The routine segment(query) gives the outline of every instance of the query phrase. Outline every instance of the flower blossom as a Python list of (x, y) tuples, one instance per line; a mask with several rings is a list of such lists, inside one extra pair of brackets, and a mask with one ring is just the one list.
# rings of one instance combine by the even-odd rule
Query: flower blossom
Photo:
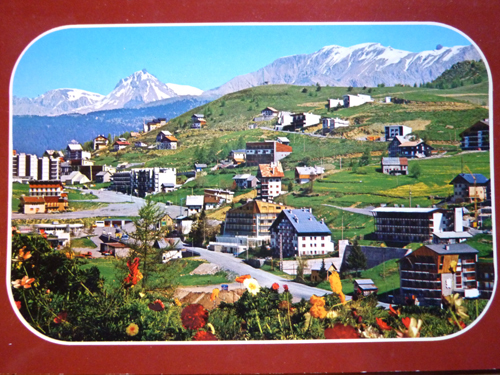
[(176, 299), (175, 297), (174, 302), (176, 306), (181, 306), (182, 304), (177, 297)]
[(260, 287), (256, 279), (250, 278), (243, 280), (244, 287), (245, 286), (250, 294), (255, 295), (260, 292)]
[(332, 291), (338, 295), (342, 303), (344, 304), (346, 303), (346, 299), (344, 294), (342, 290), (342, 285), (340, 279), (340, 277), (338, 273), (334, 271), (331, 274), (328, 278)]
[(129, 336), (134, 336), (138, 334), (139, 330), (138, 324), (132, 323), (126, 328), (126, 334)]
[(143, 277), (142, 273), (138, 270), (139, 262), (140, 262), (139, 258), (134, 258), (133, 262), (127, 261), (127, 266), (129, 269), (129, 275), (124, 279), (124, 283), (128, 286), (132, 286), (136, 285), (138, 281), (140, 281)]
[(273, 283), (271, 288), (273, 288), (271, 289), (275, 291), (279, 290), (279, 284), (277, 283)]
[(30, 251), (24, 252), (24, 251), (26, 248), (26, 246), (24, 246), (20, 249), (19, 250), (19, 254), (11, 261), (16, 262), (17, 262), (20, 264), (24, 261), (28, 259), (32, 256)]
[(380, 318), (377, 317), (376, 319), (377, 325), (381, 328), (379, 329), (386, 330), (392, 330), (392, 327), (391, 327), (384, 321)]
[(400, 314), (400, 310), (398, 309), (394, 309), (392, 305), (389, 305), (389, 315), (396, 317), (398, 317)]
[(219, 290), (220, 289), (217, 288), (213, 289), (210, 299), (211, 301), (215, 301), (216, 297), (217, 299), (219, 295)]
[(36, 280), (33, 278), (29, 278), (28, 276), (24, 276), (22, 279), (18, 279), (12, 282), (13, 287), (17, 289), (21, 287), (22, 287), (26, 289), (31, 288), (31, 283), (32, 283)]
[(327, 316), (327, 312), (324, 307), (325, 306), (314, 304), (310, 309), (310, 311), (309, 311), (311, 315), (312, 316), (316, 318), (323, 319)]
[(58, 324), (62, 323), (62, 322), (67, 320), (67, 312), (60, 312), (53, 320), (54, 323)]
[(159, 298), (152, 303), (148, 304), (148, 308), (154, 311), (163, 311), (165, 308), (164, 304)]
[(288, 285), (284, 284), (283, 287), (285, 292), (288, 292), (289, 290)]
[(234, 280), (239, 283), (243, 283), (245, 279), (249, 279), (252, 277), (249, 275), (242, 275), (244, 276), (239, 276)]
[(398, 338), (413, 338), (420, 337), (420, 331), (423, 321), (420, 319), (418, 320), (412, 317), (413, 318), (404, 318), (402, 323), (406, 326), (407, 330), (403, 331), (404, 332), (396, 331)]
[(349, 325), (345, 326), (341, 323), (336, 323), (333, 328), (325, 328), (324, 333), (326, 339), (341, 339), (358, 338), (361, 336), (358, 332), (353, 326)]
[(457, 292), (456, 294), (447, 296), (445, 298), (445, 302), (449, 307), (451, 311), (456, 313), (458, 315), (463, 318), (467, 318), (469, 317), (466, 313), (467, 310), (466, 307), (462, 306), (463, 299)]
[(208, 313), (206, 309), (202, 305), (198, 304), (193, 304), (186, 306), (183, 310), (181, 314), (181, 318), (182, 324), (186, 329), (196, 330), (202, 328), (206, 325), (208, 318)]

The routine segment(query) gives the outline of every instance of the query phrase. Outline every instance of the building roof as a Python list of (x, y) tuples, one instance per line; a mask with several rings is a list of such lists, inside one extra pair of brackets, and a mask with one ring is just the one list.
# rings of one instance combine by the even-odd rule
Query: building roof
[(164, 134), (166, 136), (171, 136), (172, 134), (172, 133), (166, 130), (162, 130), (164, 131), (159, 131), (161, 132), (157, 135), (162, 134)]
[(195, 168), (207, 168), (207, 164), (198, 164), (196, 163), (194, 164)]
[(374, 209), (370, 212), (388, 212), (393, 213), (391, 212), (398, 213), (429, 213), (440, 210), (441, 209), (436, 207), (426, 208), (422, 208), (402, 207), (379, 207)]
[(276, 214), (280, 213), (285, 209), (293, 209), (289, 206), (285, 206), (275, 203), (265, 202), (258, 200), (253, 200), (241, 206), (236, 208), (230, 209), (227, 213), (249, 213), (253, 214), (268, 213), (276, 213)]
[(373, 280), (371, 279), (355, 279), (354, 281), (359, 285), (373, 285), (375, 284)]
[(319, 175), (324, 173), (324, 168), (322, 167), (310, 167), (304, 166), (306, 167), (296, 167), (296, 172), (300, 175)]
[(273, 112), (277, 112), (279, 111), (272, 107), (266, 107), (263, 111), (267, 110), (271, 110)]
[(422, 139), (420, 139), (416, 141), (406, 141), (400, 144), (398, 147), (413, 147), (418, 145), (422, 143), (424, 143)]
[(408, 160), (407, 158), (391, 157), (383, 157), (382, 160), (382, 164), (387, 166), (390, 165), (397, 165), (395, 166), (404, 165), (408, 165)]
[(71, 151), (79, 151), (83, 150), (81, 145), (78, 143), (74, 144), (76, 143), (71, 143), (67, 145), (67, 149), (69, 149)]
[(34, 181), (29, 181), (29, 185), (30, 189), (35, 188), (59, 188), (57, 187), (63, 188), (62, 183), (59, 181), (43, 180), (45, 181), (36, 180)]
[(201, 118), (205, 117), (204, 116), (203, 114), (193, 114), (192, 117)]
[(45, 202), (45, 200), (43, 196), (21, 196), (21, 200), (25, 201), (24, 202), (24, 203), (35, 204), (44, 204)]
[(473, 254), (477, 254), (478, 250), (475, 249), (468, 245), (464, 243), (460, 243), (458, 244), (450, 244), (444, 245), (440, 244), (430, 245), (423, 246), (441, 255), (452, 254), (466, 254), (470, 253)]
[[(319, 234), (331, 234), (330, 230), (324, 222), (325, 221), (318, 221), (312, 213), (310, 209), (304, 208), (300, 209), (284, 209), (280, 215), (286, 216), (289, 221), (292, 225), (298, 234), (314, 233)], [(278, 219), (273, 223), (273, 227), (278, 224), (279, 216)]]
[(216, 194), (230, 195), (234, 195), (234, 192), (229, 190), (217, 189), (204, 189), (204, 193), (207, 194), (218, 195)]
[(460, 173), (448, 184), (463, 183), (464, 181), (470, 184), (485, 185), (490, 181), (484, 175), (480, 174), (474, 174)]
[(275, 147), (276, 152), (289, 152), (289, 153), (293, 152), (293, 150), (292, 146), (287, 145), (277, 142), (276, 143), (276, 149)]
[(279, 137), (276, 139), (280, 142), (288, 142), (289, 144), (290, 140), (286, 137)]
[(204, 202), (205, 204), (210, 203), (216, 203), (216, 204), (220, 203), (221, 199), (223, 199), (223, 198), (211, 195), (208, 195), (204, 196)]
[(204, 202), (204, 195), (193, 195), (191, 196), (187, 196), (186, 199), (186, 206), (203, 206)]
[(232, 153), (246, 153), (246, 149), (238, 149), (236, 150), (231, 150)]
[(468, 133), (477, 131), (482, 130), (489, 130), (489, 119), (484, 119), (479, 121), (478, 121), (473, 125), (459, 134), (461, 136), (462, 136)]
[(464, 231), (460, 232), (450, 231), (447, 231), (443, 232), (433, 232), (433, 235), (441, 239), (455, 239), (468, 238), (472, 238), (473, 236), (469, 233)]
[(165, 140), (166, 139), (170, 142), (178, 142), (178, 140), (173, 136), (165, 136)]
[(127, 141), (122, 141), (118, 140), (114, 142), (114, 145), (123, 145), (127, 146), (131, 144)]
[(279, 163), (265, 164), (259, 164), (259, 168), (258, 175), (259, 176), (267, 178), (272, 177), (284, 177), (284, 172), (281, 163), (277, 162)]
[(112, 174), (108, 171), (101, 171), (97, 173), (96, 176), (105, 176), (107, 174)]
[(251, 181), (256, 178), (256, 177), (250, 174), (242, 174), (240, 175), (235, 175), (233, 178), (233, 180), (244, 180)]

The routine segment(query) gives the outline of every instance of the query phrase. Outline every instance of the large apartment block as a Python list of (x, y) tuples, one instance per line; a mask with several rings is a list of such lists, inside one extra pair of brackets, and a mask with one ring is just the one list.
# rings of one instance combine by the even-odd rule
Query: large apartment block
[(485, 119), (475, 123), (475, 124), (461, 133), (460, 132), (461, 142), (461, 148), (464, 150), (489, 150), (490, 147), (489, 142), (489, 119)]
[(267, 201), (272, 201), (273, 199), (281, 194), (281, 181), (284, 176), (284, 172), (281, 163), (277, 162), (278, 163), (263, 164), (259, 164), (259, 168), (257, 174), (258, 183), (257, 184), (257, 194), (258, 198)]
[(18, 178), (23, 179), (23, 178), (37, 180), (60, 180), (60, 159), (46, 156), (38, 158), (35, 154), (29, 154), (21, 153), (19, 154), (13, 155), (12, 172), (14, 179)]
[(276, 163), (280, 160), (291, 154), (293, 150), (291, 146), (285, 145), (276, 141), (266, 141), (264, 142), (248, 142), (246, 145), (246, 164), (252, 166), (262, 164)]
[(156, 167), (154, 168), (139, 168), (131, 170), (130, 179), (132, 192), (136, 194), (140, 197), (144, 197), (148, 194), (153, 194), (161, 192), (170, 191), (175, 188), (176, 180), (176, 168), (162, 168)]
[(415, 296), (422, 305), (441, 305), (442, 297), (457, 293), (463, 296), (474, 298), (479, 296), (476, 277), (477, 250), (465, 244), (440, 245), (425, 245), (407, 255), (400, 260), (400, 286), (401, 294), (406, 297)]

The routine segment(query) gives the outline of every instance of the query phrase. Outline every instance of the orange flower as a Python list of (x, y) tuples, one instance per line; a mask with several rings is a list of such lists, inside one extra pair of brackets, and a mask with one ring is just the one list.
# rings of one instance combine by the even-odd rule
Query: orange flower
[(249, 275), (242, 275), (244, 276), (240, 276), (235, 279), (235, 281), (239, 283), (243, 283), (245, 279), (249, 279), (252, 277)]
[(24, 276), (22, 279), (18, 279), (12, 282), (13, 287), (17, 289), (21, 287), (22, 287), (26, 289), (31, 288), (31, 283), (32, 283), (36, 280), (33, 278), (29, 278), (28, 276)]
[(132, 323), (126, 328), (126, 334), (130, 336), (134, 336), (138, 334), (139, 330), (138, 324)]
[(138, 281), (140, 281), (143, 277), (142, 273), (138, 270), (139, 262), (140, 262), (139, 258), (134, 258), (133, 262), (127, 261), (127, 266), (129, 269), (129, 275), (123, 280), (127, 287), (128, 287), (136, 285)]
[(58, 324), (62, 323), (62, 322), (67, 320), (67, 312), (62, 312), (58, 314), (56, 318), (53, 319), (54, 323)]
[(26, 249), (26, 246), (24, 246), (19, 250), (19, 254), (12, 260), (15, 262), (19, 262), (19, 264), (28, 259), (31, 257), (31, 253), (30, 251), (24, 252), (24, 249)]
[(324, 297), (319, 297), (315, 295), (312, 295), (310, 298), (310, 303), (314, 305), (324, 306), (325, 304), (325, 302)]
[(316, 304), (315, 304), (311, 307), (310, 312), (311, 316), (316, 317), (314, 318), (324, 319), (326, 316), (327, 315), (327, 311), (325, 310), (324, 306)]
[(276, 290), (275, 291), (279, 290), (279, 284), (277, 283), (273, 283), (272, 286), (272, 290)]
[(404, 317), (406, 318), (402, 318), (402, 323), (406, 326), (404, 327), (409, 328), (411, 322), (411, 318), (409, 317)]
[(394, 316), (396, 317), (400, 315), (400, 310), (395, 310), (391, 304), (389, 307), (389, 315)]
[(202, 305), (198, 304), (191, 304), (184, 308), (181, 314), (182, 325), (187, 329), (197, 330), (204, 327), (207, 322), (208, 318), (208, 313), (206, 309)]
[(377, 317), (376, 320), (377, 323), (379, 327), (383, 330), (392, 330), (392, 329), (386, 322), (381, 319)]
[(219, 294), (219, 290), (220, 289), (217, 288), (213, 289), (210, 299), (211, 301), (215, 301), (216, 297), (217, 298)]
[(154, 311), (163, 311), (165, 307), (163, 303), (159, 298), (152, 303), (148, 304), (148, 308)]

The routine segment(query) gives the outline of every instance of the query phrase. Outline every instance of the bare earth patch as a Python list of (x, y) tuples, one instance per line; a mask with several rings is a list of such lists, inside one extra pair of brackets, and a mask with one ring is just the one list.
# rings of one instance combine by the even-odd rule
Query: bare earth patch
[(203, 305), (207, 310), (211, 310), (217, 307), (221, 302), (232, 303), (236, 302), (247, 289), (241, 288), (241, 284), (237, 284), (239, 289), (230, 288), (234, 285), (230, 283), (228, 291), (220, 291), (218, 297), (213, 301), (210, 300), (213, 289), (220, 288), (220, 285), (202, 287), (180, 288), (176, 289), (175, 296), (183, 305), (194, 304), (194, 303)]

